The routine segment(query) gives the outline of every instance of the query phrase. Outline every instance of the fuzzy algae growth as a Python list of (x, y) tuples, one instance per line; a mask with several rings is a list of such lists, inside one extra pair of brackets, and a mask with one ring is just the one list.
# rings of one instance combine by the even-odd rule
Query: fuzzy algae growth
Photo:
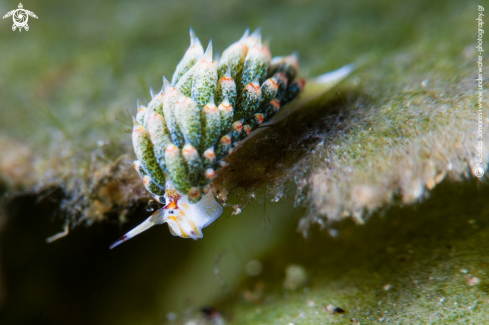
[[(476, 94), (477, 53), (475, 50), (477, 3), (456, 1), (354, 2), (348, 4), (304, 0), (302, 3), (267, 4), (251, 1), (244, 10), (241, 1), (174, 3), (170, 11), (166, 4), (119, 4), (115, 12), (113, 2), (91, 4), (56, 16), (52, 6), (29, 8), (40, 17), (27, 33), (1, 34), (0, 95), (4, 99), (0, 110), (0, 186), (9, 197), (3, 200), (4, 207), (14, 197), (27, 192), (43, 200), (57, 187), (63, 193), (57, 211), (63, 211), (69, 229), (103, 220), (116, 223), (141, 218), (134, 214), (134, 206), (150, 197), (128, 161), (132, 161), (129, 127), (134, 98), (147, 96), (148, 85), (159, 85), (161, 73), (170, 73), (187, 45), (186, 33), (175, 33), (191, 26), (202, 32), (202, 38), (212, 36), (215, 44), (225, 44), (242, 33), (247, 26), (261, 25), (273, 37), (272, 50), (277, 53), (299, 52), (303, 74), (311, 78), (355, 61), (359, 67), (351, 77), (335, 87), (332, 92), (316, 98), (256, 136), (226, 160), (230, 164), (216, 175), (213, 186), (222, 199), (229, 197), (235, 211), (245, 211), (218, 224), (202, 245), (177, 244), (158, 233), (151, 246), (138, 246), (131, 256), (128, 248), (123, 259), (139, 263), (118, 264), (118, 284), (103, 290), (122, 306), (121, 292), (117, 288), (125, 282), (130, 293), (143, 298), (151, 290), (152, 301), (143, 306), (134, 301), (117, 309), (115, 305), (103, 304), (118, 323), (153, 323), (162, 313), (177, 312), (177, 321), (183, 323), (186, 301), (194, 308), (213, 302), (226, 320), (237, 324), (390, 322), (456, 324), (461, 322), (484, 324), (487, 310), (487, 203), (486, 179), (470, 181), (476, 153), (477, 105)], [(144, 288), (129, 286), (141, 270), (169, 272), (167, 260), (163, 266), (148, 247), (163, 249), (161, 239), (170, 247), (188, 245), (171, 259), (175, 272), (143, 282), (149, 273), (140, 276)], [(250, 243), (238, 239), (253, 236), (253, 243), (264, 243), (260, 250), (238, 250), (227, 254), (234, 263), (221, 262), (221, 274), (233, 296), (226, 298), (211, 270), (222, 246), (249, 247)], [(286, 265), (299, 264), (308, 272), (309, 284), (291, 293), (283, 290)], [(268, 238), (258, 224), (243, 228), (238, 222), (246, 217), (250, 223), (266, 203), (274, 229)], [(260, 278), (245, 278), (241, 267), (248, 259), (262, 260), (263, 272)], [(8, 249), (17, 245), (2, 244), (6, 281), (16, 288), (11, 280), (16, 260)], [(482, 134), (489, 134), (487, 91), (484, 92), (481, 109), (484, 117)], [(6, 305), (10, 300), (24, 306), (23, 313), (29, 314), (23, 299), (3, 294)], [(333, 315), (323, 309), (329, 305), (343, 308), (347, 313)], [(90, 317), (90, 323), (106, 323), (106, 317), (94, 312)], [(245, 201), (252, 201), (255, 192), (261, 204), (244, 209)], [(310, 246), (295, 231), (300, 218), (299, 231), (310, 236)], [(326, 238), (318, 229), (329, 229), (338, 239)], [(487, 57), (483, 59), (483, 76), (489, 75)], [(270, 200), (286, 202), (274, 209)], [(94, 28), (87, 37), (87, 18)], [(99, 31), (107, 31), (119, 38), (109, 38)], [(72, 28), (61, 30), (54, 20)], [(484, 140), (483, 152), (487, 153), (489, 142)], [(209, 26), (208, 21), (218, 15), (219, 19)], [(132, 17), (120, 25), (120, 17)], [(5, 237), (10, 223), (4, 223)]]

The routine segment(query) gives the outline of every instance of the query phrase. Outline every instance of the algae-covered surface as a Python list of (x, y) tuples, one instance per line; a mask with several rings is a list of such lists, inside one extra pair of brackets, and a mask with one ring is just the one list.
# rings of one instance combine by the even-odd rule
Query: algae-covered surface
[[(398, 324), (486, 324), (489, 307), (487, 248), (487, 207), (481, 209), (487, 197), (487, 189), (480, 191), (471, 184), (455, 190), (448, 184), (444, 184), (433, 192), (432, 196), (422, 204), (407, 208), (394, 208), (383, 216), (375, 215), (362, 227), (345, 222), (338, 227), (339, 235), (335, 238), (327, 238), (315, 232), (307, 242), (289, 238), (282, 243), (280, 253), (273, 253), (265, 259), (264, 275), (248, 279), (242, 290), (254, 292), (259, 297), (256, 301), (243, 299), (243, 304), (230, 306), (236, 324), (292, 323), (297, 324), (377, 324), (383, 322)], [(285, 267), (291, 263), (304, 266), (309, 280), (293, 292), (283, 289)], [(332, 314), (327, 311), (328, 304), (345, 309), (345, 314)], [(470, 201), (470, 205), (460, 205), (459, 199)], [(257, 283), (263, 283), (263, 288), (256, 290)]]
[[(212, 1), (187, 0), (154, 2), (108, 1), (101, 2), (51, 1), (22, 3), (39, 18), (29, 18), (29, 31), (11, 31), (12, 18), (0, 20), (0, 191), (0, 324), (297, 324), (376, 324), (382, 322), (401, 324), (486, 324), (489, 313), (488, 190), (486, 177), (473, 177), (481, 133), (482, 167), (487, 168), (489, 126), (486, 84), (489, 62), (484, 51), (480, 62), (477, 44), (480, 3), (473, 1)], [(218, 172), (213, 188), (229, 207), (218, 221), (204, 231), (204, 238), (195, 242), (171, 236), (165, 226), (150, 231), (111, 251), (107, 248), (115, 240), (146, 218), (156, 208), (129, 163), (133, 158), (129, 132), (138, 97), (145, 103), (150, 99), (149, 88), (160, 89), (163, 74), (169, 78), (188, 45), (188, 28), (192, 26), (204, 45), (211, 39), (217, 53), (241, 36), (245, 28), (261, 27), (264, 39), (269, 38), (273, 56), (298, 52), (302, 74), (312, 86), (314, 77), (349, 64), (356, 66), (354, 72), (327, 92), (290, 105), (290, 114), (248, 141), (228, 158), (229, 165)], [(45, 239), (65, 229), (68, 235), (48, 244)], [(18, 8), (16, 2), (1, 2), (2, 13)], [(478, 94), (479, 61), (482, 67), (483, 93)]]

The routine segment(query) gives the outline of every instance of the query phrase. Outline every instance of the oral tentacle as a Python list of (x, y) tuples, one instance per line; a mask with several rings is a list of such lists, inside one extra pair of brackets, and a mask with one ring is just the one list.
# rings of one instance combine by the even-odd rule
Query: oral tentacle
[(152, 227), (155, 225), (160, 224), (165, 222), (161, 216), (161, 210), (157, 210), (152, 216), (148, 218), (139, 225), (127, 233), (118, 240), (111, 245), (109, 249), (112, 249), (116, 247), (126, 241), (130, 239)]

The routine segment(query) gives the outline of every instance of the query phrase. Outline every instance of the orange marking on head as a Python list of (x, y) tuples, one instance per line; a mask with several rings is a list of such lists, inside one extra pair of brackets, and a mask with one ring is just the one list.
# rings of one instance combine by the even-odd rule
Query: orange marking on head
[(163, 208), (167, 210), (170, 209), (177, 209), (179, 208), (176, 201), (171, 201)]
[(179, 209), (178, 204), (178, 200), (182, 197), (174, 190), (167, 190), (166, 193), (168, 197), (170, 202), (163, 208), (165, 209)]

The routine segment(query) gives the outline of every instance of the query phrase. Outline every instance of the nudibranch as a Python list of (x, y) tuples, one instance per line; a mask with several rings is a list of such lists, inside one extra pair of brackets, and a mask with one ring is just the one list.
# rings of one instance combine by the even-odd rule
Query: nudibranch
[(298, 78), (299, 68), (297, 56), (293, 55), (272, 58), (268, 45), (261, 40), (261, 34), (259, 30), (249, 34), (248, 29), (241, 38), (224, 50), (217, 64), (213, 59), (212, 40), (205, 51), (194, 32), (190, 29), (191, 44), (177, 66), (170, 83), (163, 75), (163, 88), (158, 94), (152, 94), (152, 100), (145, 107), (138, 99), (136, 115), (133, 119), (132, 141), (137, 160), (133, 164), (145, 187), (155, 200), (165, 205), (150, 217), (113, 244), (112, 248), (157, 224), (167, 223), (172, 234), (180, 237), (197, 239), (203, 237), (202, 229), (210, 224), (222, 214), (223, 208), (216, 200), (210, 188), (210, 184), (218, 169), (225, 165), (222, 160), (255, 130), (268, 121), (285, 105), (298, 96), (305, 84), (304, 79)]

